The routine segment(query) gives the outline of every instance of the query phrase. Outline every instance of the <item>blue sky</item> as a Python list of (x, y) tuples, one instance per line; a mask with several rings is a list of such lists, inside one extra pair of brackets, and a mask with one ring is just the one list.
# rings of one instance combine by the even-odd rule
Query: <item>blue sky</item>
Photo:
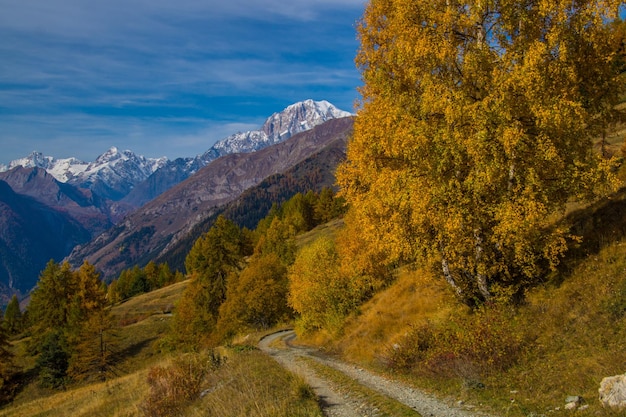
[(233, 133), (258, 128), (267, 117), (292, 103), (306, 99), (327, 100), (344, 110), (352, 111), (361, 79), (353, 63), (357, 48), (355, 26), (365, 7), (365, 0), (220, 0), (0, 0), (0, 163), (6, 163), (36, 150), (58, 158), (74, 156), (89, 162), (112, 146), (132, 150), (147, 157), (167, 156), (172, 158), (201, 154), (216, 141)]

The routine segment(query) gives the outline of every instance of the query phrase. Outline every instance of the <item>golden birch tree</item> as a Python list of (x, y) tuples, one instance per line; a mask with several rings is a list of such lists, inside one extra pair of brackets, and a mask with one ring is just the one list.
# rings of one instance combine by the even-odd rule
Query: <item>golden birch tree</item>
[(591, 142), (607, 128), (625, 83), (619, 76), (621, 61), (613, 28), (621, 1), (610, 0), (370, 0), (358, 29), (361, 46), (356, 59), (364, 84), (360, 91), (362, 97), (346, 162), (339, 168), (338, 181), (363, 235), (391, 261), (437, 259), (443, 275), (459, 296), (469, 303), (491, 299), (496, 289), (517, 295), (546, 268), (555, 266), (567, 247), (568, 229), (555, 222), (571, 199), (592, 199), (612, 182), (609, 164), (594, 153)]

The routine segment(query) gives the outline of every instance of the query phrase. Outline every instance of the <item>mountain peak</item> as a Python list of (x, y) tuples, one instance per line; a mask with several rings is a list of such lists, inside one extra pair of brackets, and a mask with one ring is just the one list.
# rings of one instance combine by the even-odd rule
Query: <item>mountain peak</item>
[(110, 163), (117, 160), (122, 159), (128, 159), (133, 155), (132, 151), (126, 150), (121, 153), (116, 146), (112, 146), (104, 153), (97, 157), (97, 159), (89, 166), (97, 166), (103, 164)]
[(352, 114), (337, 108), (328, 101), (316, 101), (308, 99), (290, 105), (281, 111), (270, 116), (259, 130), (237, 133), (218, 142), (208, 151), (200, 157), (205, 163), (220, 156), (233, 153), (242, 153), (253, 152), (283, 141), (294, 135), (311, 129), (329, 120), (352, 116)]

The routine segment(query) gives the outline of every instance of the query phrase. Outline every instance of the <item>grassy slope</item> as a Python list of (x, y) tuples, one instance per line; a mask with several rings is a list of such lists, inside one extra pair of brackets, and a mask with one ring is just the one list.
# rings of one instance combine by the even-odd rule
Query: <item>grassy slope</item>
[[(572, 415), (571, 411), (564, 411), (565, 398), (570, 395), (583, 396), (588, 409), (575, 411), (577, 416), (615, 416), (624, 414), (604, 410), (597, 399), (601, 378), (626, 372), (626, 227), (626, 187), (605, 200), (570, 214), (576, 234), (583, 236), (583, 242), (569, 254), (561, 269), (546, 279), (545, 283), (528, 292), (526, 305), (507, 312), (505, 319), (490, 329), (489, 324), (473, 327), (467, 324), (480, 323), (481, 318), (457, 302), (443, 279), (421, 269), (399, 271), (395, 283), (361, 307), (359, 313), (347, 319), (343, 334), (337, 340), (328, 340), (326, 335), (313, 335), (310, 340), (337, 352), (345, 358), (413, 382), (417, 385), (451, 397), (489, 406), (499, 414), (509, 416), (552, 415)], [(515, 349), (513, 365), (503, 370), (457, 362), (453, 367), (438, 367), (431, 362), (425, 366), (405, 360), (419, 340), (411, 337), (422, 325), (432, 329), (453, 328), (460, 340), (472, 338), (463, 336), (473, 332), (493, 332), (490, 337), (519, 341), (519, 350)], [(605, 154), (619, 156), (626, 133), (626, 124), (622, 123), (607, 137), (604, 148)], [(389, 365), (398, 365), (398, 356), (406, 361), (393, 371)], [(626, 184), (626, 169), (622, 166), (620, 177)], [(403, 358), (399, 352), (409, 351)]]
[[(13, 403), (0, 408), (0, 417), (53, 416), (110, 416), (114, 417), (143, 415), (142, 407), (151, 390), (147, 381), (150, 370), (156, 367), (167, 367), (181, 355), (159, 352), (159, 339), (165, 335), (170, 325), (171, 311), (188, 282), (182, 282), (159, 290), (132, 298), (113, 307), (112, 313), (123, 325), (119, 330), (119, 340), (117, 348), (122, 354), (123, 360), (115, 366), (120, 377), (101, 383), (71, 387), (66, 391), (60, 392), (39, 388), (36, 381), (31, 381), (17, 395)], [(203, 383), (209, 393), (196, 401), (182, 406), (183, 414), (191, 416), (224, 416), (241, 417), (284, 416), (321, 417), (321, 412), (309, 388), (302, 381), (283, 370), (273, 359), (253, 349), (223, 349), (221, 353), (227, 357), (226, 363), (210, 375)], [(28, 368), (34, 366), (34, 361), (26, 356), (21, 363)], [(24, 340), (14, 346), (17, 353), (22, 350)], [(249, 337), (247, 343), (255, 343), (259, 338)]]
[[(626, 244), (621, 233), (608, 233), (598, 227), (612, 221), (607, 230), (622, 230), (621, 219), (614, 218), (622, 211), (605, 210), (607, 204), (626, 207), (626, 193), (619, 193), (607, 202), (575, 215), (593, 224), (582, 229), (594, 231), (588, 238), (590, 246), (576, 252), (566, 268), (543, 285), (529, 292), (527, 304), (516, 310), (507, 326), (525, 345), (514, 365), (503, 372), (472, 370), (485, 386), (479, 389), (467, 384), (467, 370), (459, 368), (452, 376), (423, 371), (417, 366), (396, 370), (396, 376), (445, 395), (490, 406), (500, 414), (509, 416), (548, 415), (569, 415), (563, 409), (565, 396), (582, 395), (590, 407), (576, 416), (616, 416), (602, 409), (597, 399), (598, 382), (605, 376), (623, 373), (626, 368)], [(120, 366), (124, 376), (106, 383), (79, 387), (60, 393), (42, 391), (32, 384), (24, 389), (13, 405), (0, 410), (0, 416), (63, 415), (100, 415), (115, 416), (136, 415), (149, 390), (146, 378), (150, 366), (168, 364), (169, 357), (156, 351), (154, 341), (166, 331), (169, 324), (169, 312), (185, 286), (185, 282), (136, 297), (114, 307), (113, 312), (126, 326), (122, 327), (120, 348), (127, 350), (127, 358)], [(361, 307), (359, 314), (348, 319), (343, 336), (336, 340), (318, 340), (351, 360), (388, 372), (394, 345), (406, 343), (405, 337), (418, 325), (429, 322), (435, 326), (473, 316), (465, 307), (457, 303), (444, 281), (425, 270), (400, 270), (395, 283)], [(237, 407), (229, 410), (230, 415), (243, 415), (248, 401), (287, 399), (281, 402), (269, 402), (262, 405), (274, 415), (290, 415), (286, 409), (297, 410), (299, 415), (318, 415), (302, 382), (282, 372), (272, 361), (255, 351), (238, 352), (230, 351), (229, 366), (221, 369), (216, 377), (230, 383), (187, 407), (188, 415), (207, 415), (207, 409), (225, 410), (229, 403)], [(335, 222), (301, 237), (299, 244), (305, 244), (321, 234), (332, 234), (341, 226), (341, 222)], [(267, 387), (268, 375), (280, 385)]]

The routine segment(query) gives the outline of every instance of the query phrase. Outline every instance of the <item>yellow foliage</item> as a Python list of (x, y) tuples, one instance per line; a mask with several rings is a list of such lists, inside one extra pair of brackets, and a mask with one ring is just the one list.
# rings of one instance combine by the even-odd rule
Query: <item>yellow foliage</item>
[(334, 332), (341, 328), (345, 316), (355, 309), (361, 300), (358, 295), (362, 289), (352, 283), (349, 277), (342, 275), (339, 271), (339, 258), (333, 241), (325, 237), (321, 237), (309, 245), (301, 249), (288, 273), (289, 281), (288, 303), (300, 315), (298, 324), (301, 331), (306, 332), (314, 330), (324, 329)]
[(287, 305), (287, 270), (276, 253), (269, 253), (264, 255), (255, 255), (250, 261), (246, 269), (241, 272), (239, 276), (233, 276), (229, 279), (225, 301), (220, 308), (217, 326), (217, 331), (226, 337), (248, 328), (259, 329), (267, 329), (281, 320), (289, 318), (291, 311)]
[(615, 105), (624, 89), (616, 31), (612, 24), (620, 4), (618, 0), (569, 2), (542, 1), (533, 3), (481, 1), (374, 0), (369, 3), (359, 28), (361, 46), (356, 61), (363, 77), (362, 98), (346, 162), (338, 169), (338, 184), (353, 213), (349, 220), (374, 252), (384, 254), (389, 262), (437, 258), (447, 281), (468, 302), (492, 298), (491, 285), (512, 286), (514, 295), (544, 272), (546, 265), (555, 266), (566, 249), (567, 228), (552, 225), (571, 199), (592, 199), (616, 186), (610, 163), (601, 160), (593, 149), (593, 139), (607, 130), (616, 115)]

